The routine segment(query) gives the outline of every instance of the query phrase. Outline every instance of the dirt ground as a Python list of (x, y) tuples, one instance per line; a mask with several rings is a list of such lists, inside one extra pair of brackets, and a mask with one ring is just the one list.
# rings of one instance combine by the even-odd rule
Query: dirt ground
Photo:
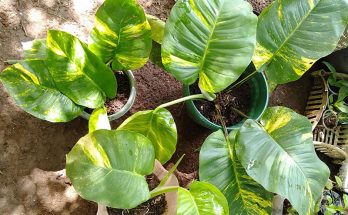
[[(87, 133), (87, 121), (81, 118), (62, 124), (54, 124), (37, 119), (17, 108), (0, 83), (0, 149), (1, 153), (0, 164), (0, 214), (10, 215), (55, 214), (69, 215), (67, 214), (86, 215), (96, 213), (96, 204), (80, 199), (65, 178), (61, 176), (64, 172), (56, 172), (65, 168), (65, 156), (81, 136)], [(96, 9), (103, 0), (0, 0), (0, 71), (6, 67), (5, 61), (11, 59), (20, 59), (22, 50), (21, 43), (32, 39), (45, 37), (47, 29), (52, 28), (65, 30), (84, 39), (93, 25), (93, 16)], [(114, 128), (128, 116), (136, 111), (154, 108), (160, 104), (181, 97), (182, 93), (182, 85), (172, 77), (149, 62), (145, 67), (135, 73), (138, 86), (138, 94), (136, 102), (130, 113), (121, 119), (113, 123)], [(175, 162), (183, 153), (187, 154), (178, 170), (186, 173), (194, 173), (198, 166), (198, 151), (204, 139), (209, 135), (210, 131), (195, 124), (189, 117), (183, 104), (179, 104), (171, 108), (177, 124), (179, 136), (177, 151), (170, 162)], [(308, 77), (301, 80), (278, 88), (271, 98), (271, 105), (284, 105), (292, 108), (301, 113), (305, 106), (307, 96), (303, 91), (308, 91), (310, 83)], [(174, 0), (139, 0), (147, 12), (165, 20), (175, 2)]]

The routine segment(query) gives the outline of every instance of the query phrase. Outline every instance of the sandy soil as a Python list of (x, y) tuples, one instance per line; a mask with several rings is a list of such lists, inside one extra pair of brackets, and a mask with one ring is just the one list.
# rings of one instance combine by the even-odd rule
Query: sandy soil
[[(17, 108), (12, 100), (0, 85), (0, 213), (8, 215), (57, 214), (91, 215), (96, 213), (96, 204), (80, 199), (60, 171), (65, 167), (65, 156), (81, 136), (87, 133), (87, 121), (79, 118), (69, 123), (59, 124), (49, 123), (35, 118)], [(29, 41), (33, 39), (45, 37), (47, 29), (52, 28), (65, 30), (84, 39), (93, 25), (93, 13), (103, 0), (0, 0), (0, 71), (6, 67), (5, 60), (21, 58), (21, 42)], [(121, 123), (124, 118), (137, 111), (155, 108), (159, 104), (181, 97), (182, 93), (181, 84), (168, 74), (149, 62), (145, 67), (136, 72), (136, 78), (138, 85), (138, 94), (136, 102), (130, 113), (122, 119), (113, 123), (113, 128)], [(171, 108), (177, 124), (179, 135), (179, 140), (176, 153), (170, 162), (175, 162), (184, 152), (186, 156), (179, 168), (180, 172), (191, 173), (198, 169), (198, 151), (204, 139), (209, 135), (210, 131), (195, 124), (187, 115), (184, 105), (180, 104)], [(139, 0), (147, 12), (165, 20), (175, 0)], [(294, 98), (290, 103), (286, 92), (293, 89), (293, 85), (281, 87), (281, 93), (272, 100), (274, 105), (280, 104), (296, 108), (300, 113), (305, 105), (305, 99), (296, 99), (302, 90), (302, 83), (300, 82), (296, 85), (299, 92), (294, 93)]]

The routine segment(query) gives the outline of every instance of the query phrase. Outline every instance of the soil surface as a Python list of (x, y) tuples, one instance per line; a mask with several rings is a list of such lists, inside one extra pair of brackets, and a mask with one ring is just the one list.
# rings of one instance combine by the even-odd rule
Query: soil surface
[[(247, 115), (250, 109), (251, 91), (249, 85), (245, 83), (229, 92), (224, 91), (218, 94), (214, 102), (203, 100), (198, 100), (194, 101), (194, 104), (199, 111), (210, 121), (218, 125), (222, 125), (222, 119), (226, 127), (232, 126), (242, 121), (244, 117), (237, 113), (236, 110), (241, 111), (245, 115)], [(190, 87), (191, 94), (199, 94), (200, 90), (197, 83), (196, 83)]]
[[(81, 118), (76, 119), (68, 123), (50, 123), (36, 118), (19, 109), (0, 83), (0, 214), (13, 215), (68, 215), (72, 214), (81, 215), (92, 215), (96, 214), (97, 207), (94, 203), (81, 199), (70, 185), (59, 179), (57, 171), (65, 169), (65, 156), (79, 139), (88, 132), (87, 121)], [(46, 36), (46, 31), (51, 28), (64, 30), (77, 35), (85, 41), (90, 30), (93, 26), (93, 16), (97, 7), (101, 4), (103, 0), (0, 0), (0, 72), (7, 66), (5, 61), (11, 59), (20, 59), (22, 55), (21, 43)], [(134, 71), (138, 89), (135, 104), (128, 114), (112, 123), (114, 129), (132, 114), (138, 111), (152, 109), (163, 103), (182, 97), (182, 86), (178, 81), (158, 67), (149, 62), (141, 69)], [(177, 150), (167, 165), (167, 169), (180, 158), (182, 154), (186, 154), (177, 171), (182, 184), (188, 184), (192, 178), (198, 178), (199, 151), (204, 139), (212, 132), (194, 123), (187, 113), (184, 104), (179, 104), (169, 108), (173, 115), (178, 129), (178, 137)], [(298, 113), (303, 113), (311, 83), (309, 76), (305, 76), (301, 80), (278, 87), (271, 96), (270, 105), (282, 105), (295, 109)], [(170, 9), (174, 4), (175, 0), (138, 0), (149, 14), (158, 16), (165, 21), (168, 16)]]
[[(165, 195), (163, 194), (151, 199), (144, 203), (133, 209), (127, 210), (126, 208), (125, 210), (108, 208), (109, 215), (139, 215), (152, 214), (159, 215), (164, 213), (166, 208), (166, 204)], [(153, 190), (154, 189), (160, 184), (160, 181), (154, 174), (147, 176), (147, 182), (149, 186), (149, 190)]]
[(121, 109), (127, 102), (129, 98), (130, 94), (130, 83), (128, 78), (127, 75), (121, 72), (117, 72), (115, 75), (117, 80), (117, 94), (116, 98), (112, 100), (108, 99), (105, 104), (107, 111), (108, 114), (111, 115), (116, 113), (121, 110)]

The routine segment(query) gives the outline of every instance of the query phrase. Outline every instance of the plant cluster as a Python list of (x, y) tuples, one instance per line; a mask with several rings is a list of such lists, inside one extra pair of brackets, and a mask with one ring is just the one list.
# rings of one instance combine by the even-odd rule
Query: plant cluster
[[(324, 115), (324, 118), (328, 118), (331, 116), (336, 121), (335, 125), (340, 124), (348, 124), (348, 75), (343, 73), (338, 73), (334, 67), (330, 64), (326, 62), (323, 63), (326, 65), (330, 72), (328, 76), (329, 98), (329, 102), (327, 110)], [(324, 120), (324, 124), (325, 126), (325, 122)]]
[[(221, 116), (222, 128), (210, 135), (204, 142), (200, 152), (199, 179), (191, 184), (189, 191), (180, 187), (164, 187), (165, 178), (155, 190), (149, 191), (144, 175), (152, 174), (155, 158), (163, 164), (167, 162), (176, 150), (177, 132), (173, 117), (166, 107), (188, 100), (201, 99), (213, 101), (219, 93), (228, 92), (259, 74), (265, 74), (270, 88), (274, 89), (278, 85), (299, 79), (317, 60), (333, 51), (348, 22), (348, 0), (294, 0), (288, 1), (276, 0), (257, 17), (252, 11), (250, 4), (242, 0), (178, 0), (172, 10), (167, 22), (164, 23), (155, 17), (147, 15), (135, 0), (106, 0), (96, 13), (96, 20), (88, 46), (73, 36), (61, 31), (49, 31), (47, 40), (41, 40), (40, 48), (33, 47), (28, 52), (31, 57), (8, 68), (0, 75), (0, 79), (16, 102), (24, 110), (42, 119), (58, 122), (71, 120), (79, 115), (84, 107), (96, 108), (89, 122), (90, 132), (78, 141), (67, 157), (67, 174), (81, 197), (113, 207), (126, 209), (135, 207), (153, 197), (167, 192), (178, 191), (177, 214), (271, 214), (271, 197), (276, 193), (288, 199), (299, 214), (313, 214), (315, 206), (329, 177), (329, 169), (317, 156), (314, 149), (310, 121), (286, 107), (267, 108), (260, 119), (246, 119), (238, 129), (228, 131)], [(128, 118), (115, 130), (111, 130), (103, 104), (106, 97), (113, 98), (116, 94), (116, 81), (109, 66), (115, 70), (136, 69), (145, 64), (149, 57), (185, 85), (197, 83), (202, 93), (189, 96), (161, 105), (154, 110), (140, 111)], [(237, 81), (251, 62), (256, 66), (255, 71)], [(246, 118), (247, 114), (235, 110)], [(217, 112), (220, 105), (216, 104)]]

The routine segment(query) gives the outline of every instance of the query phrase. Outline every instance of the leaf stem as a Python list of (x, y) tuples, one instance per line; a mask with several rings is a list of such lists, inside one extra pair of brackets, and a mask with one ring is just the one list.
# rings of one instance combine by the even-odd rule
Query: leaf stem
[(241, 80), (227, 88), (226, 92), (228, 93), (232, 91), (233, 89), (238, 87), (240, 86), (247, 81), (252, 77), (259, 72), (265, 71), (268, 66), (268, 64), (264, 64), (264, 65), (259, 68), (259, 69), (254, 71)]
[(223, 128), (224, 135), (227, 140), (228, 137), (228, 133), (225, 121), (223, 119), (221, 111), (221, 108), (219, 104), (215, 104), (215, 109), (216, 107), (217, 114), (221, 123), (221, 125)]
[(231, 107), (232, 111), (236, 112), (236, 113), (245, 118), (250, 118), (250, 117), (241, 111), (233, 107)]
[(167, 103), (161, 105), (157, 107), (157, 109), (162, 108), (168, 107), (179, 103), (182, 102), (190, 100), (199, 99), (205, 99), (204, 95), (202, 94), (195, 94), (197, 95), (192, 95), (181, 98)]
[(159, 195), (169, 192), (174, 192), (178, 190), (179, 188), (179, 186), (168, 186), (164, 187), (158, 187), (151, 191), (150, 192), (150, 198), (153, 198)]

